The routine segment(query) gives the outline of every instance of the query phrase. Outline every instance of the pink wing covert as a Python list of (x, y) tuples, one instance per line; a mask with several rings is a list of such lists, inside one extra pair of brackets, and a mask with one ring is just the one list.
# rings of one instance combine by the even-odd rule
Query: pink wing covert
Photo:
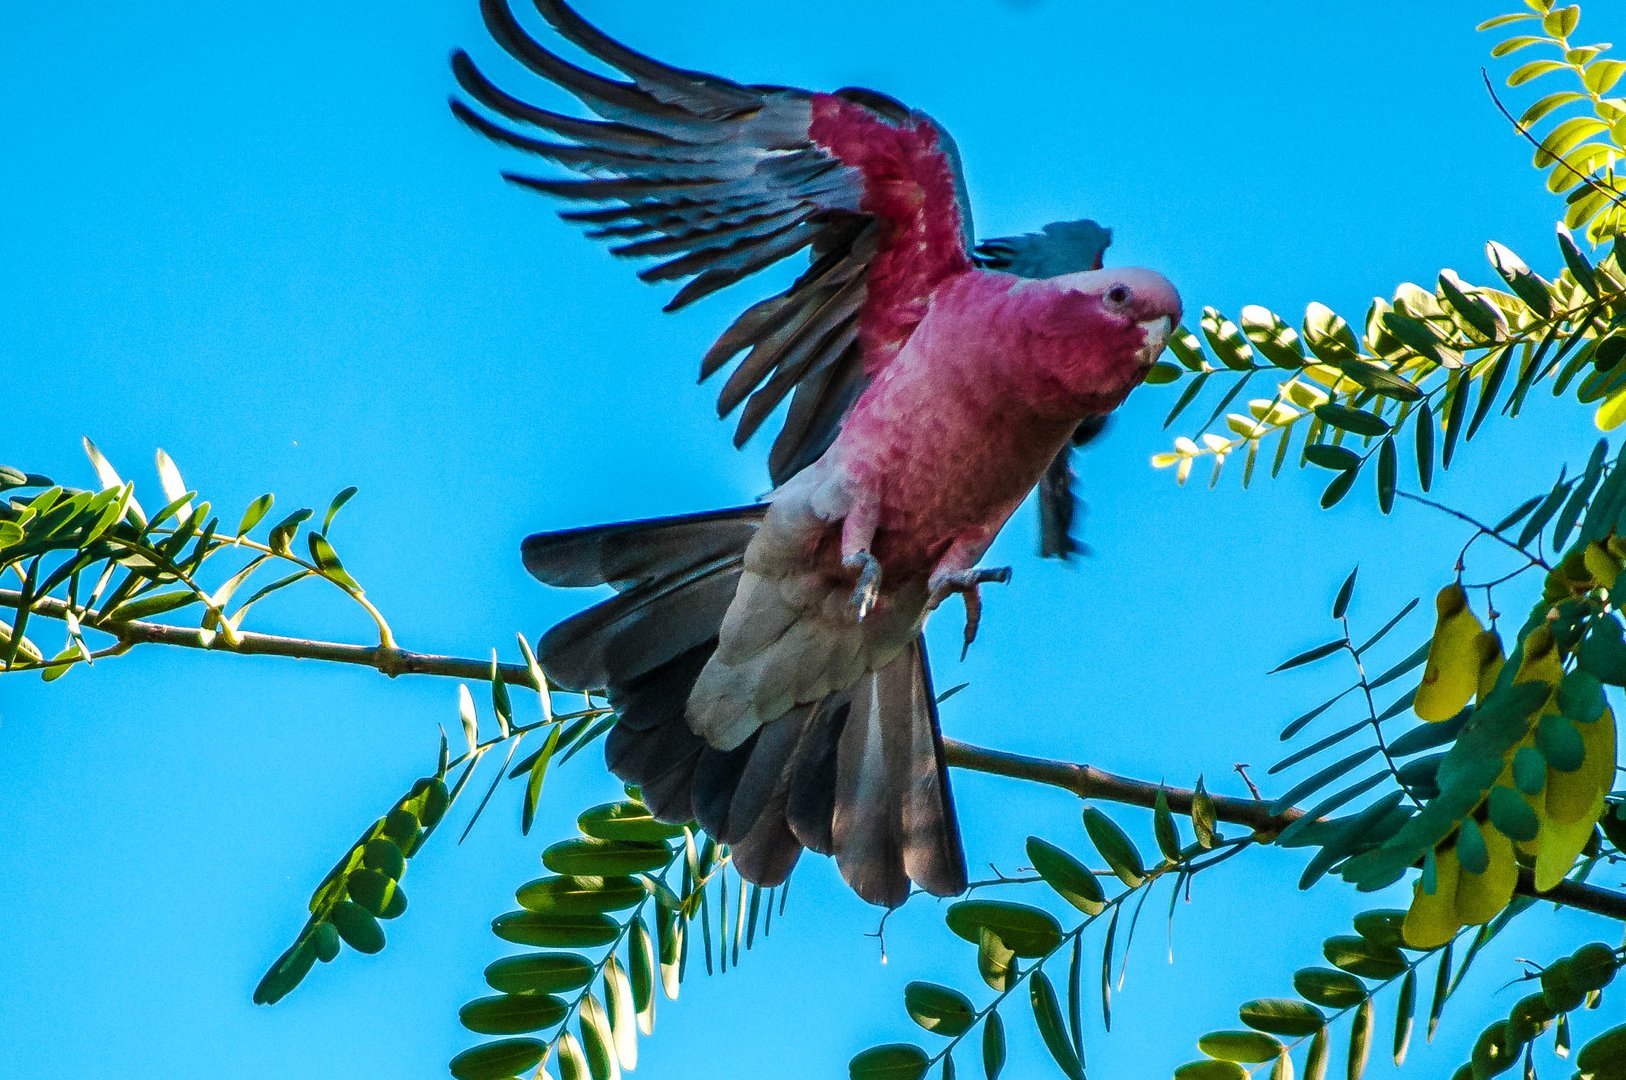
[[(665, 65), (613, 41), (560, 0), (533, 0), (540, 14), (565, 39), (632, 80), (608, 79), (567, 62), (525, 32), (504, 0), (482, 0), (482, 12), (492, 37), (520, 64), (571, 93), (602, 119), (569, 117), (531, 105), (500, 90), (461, 51), (453, 55), (455, 77), (472, 100), (516, 126), (510, 129), (454, 98), (452, 111), (467, 124), (497, 142), (557, 162), (583, 177), (571, 180), (504, 174), (511, 182), (593, 207), (562, 212), (620, 255), (661, 260), (638, 273), (646, 281), (685, 281), (666, 309), (680, 308), (807, 248), (811, 264), (789, 289), (752, 305), (723, 333), (701, 363), (702, 380), (744, 353), (718, 395), (720, 417), (742, 407), (734, 442), (742, 445), (789, 396), (791, 405), (770, 454), (770, 475), (778, 484), (822, 454), (866, 382), (897, 353), (923, 315), (931, 292), (944, 278), (970, 271), (970, 226), (957, 155), (947, 135), (929, 118), (879, 94), (856, 89), (821, 95), (785, 87), (753, 86)], [(537, 138), (514, 128), (529, 128), (555, 138)]]

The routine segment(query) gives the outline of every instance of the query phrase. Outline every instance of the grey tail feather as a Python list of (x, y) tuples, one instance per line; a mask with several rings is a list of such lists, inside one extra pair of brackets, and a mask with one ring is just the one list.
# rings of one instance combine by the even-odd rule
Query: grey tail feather
[(918, 639), (886, 668), (866, 675), (851, 689), (796, 708), (765, 726), (732, 751), (717, 751), (689, 729), (686, 703), (700, 672), (716, 647), (718, 628), (738, 582), (743, 550), (760, 524), (765, 506), (535, 535), (524, 543), (526, 566), (541, 580), (574, 585), (615, 584), (620, 593), (556, 626), (542, 639), (537, 656), (548, 678), (569, 689), (605, 689), (618, 718), (606, 741), (606, 763), (617, 776), (640, 787), (646, 804), (661, 820), (698, 824), (733, 849), (736, 867), (746, 879), (767, 887), (784, 882), (804, 848), (835, 855), (843, 877), (867, 901), (894, 907), (908, 896), (911, 880), (936, 896), (964, 892), (966, 876), (923, 642)]
[(887, 667), (869, 674), (851, 691), (850, 712), (837, 749), (832, 841), (842, 876), (867, 901), (893, 907), (907, 899), (911, 880), (933, 895), (955, 895), (966, 889), (966, 872), (958, 825), (952, 800), (923, 640), (919, 638)]

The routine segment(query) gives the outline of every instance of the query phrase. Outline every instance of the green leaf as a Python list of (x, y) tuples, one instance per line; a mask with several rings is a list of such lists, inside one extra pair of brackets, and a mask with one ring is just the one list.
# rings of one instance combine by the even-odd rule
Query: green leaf
[(200, 602), (198, 595), (190, 589), (180, 589), (159, 593), (151, 593), (120, 604), (105, 616), (106, 621), (116, 623), (143, 620)]
[(1102, 812), (1092, 806), (1083, 810), (1083, 822), (1090, 839), (1116, 876), (1129, 888), (1137, 888), (1145, 879), (1145, 866), (1140, 852), (1126, 833)]
[(1493, 241), (1487, 245), (1488, 257), (1499, 274), (1518, 297), (1539, 316), (1546, 319), (1552, 315), (1552, 301), (1549, 284), (1532, 272), (1526, 263), (1505, 246)]
[(614, 1036), (604, 1007), (595, 994), (587, 993), (582, 1000), (580, 1007), (580, 1026), (583, 1047), (591, 1075), (597, 1080), (619, 1080), (620, 1071), (618, 1058), (613, 1054)]
[(1307, 308), (1303, 327), (1304, 339), (1314, 354), (1323, 361), (1334, 365), (1338, 360), (1358, 356), (1359, 346), (1352, 330), (1344, 319), (1319, 302), (1312, 302)]
[(1206, 790), (1203, 779), (1200, 775), (1195, 786), (1191, 812), (1191, 818), (1195, 835), (1200, 846), (1206, 849), (1212, 848), (1219, 837), (1217, 829), (1217, 811), (1212, 797)]
[(1383, 439), (1379, 446), (1377, 477), (1377, 483), (1379, 506), (1382, 513), (1387, 514), (1392, 510), (1396, 492), (1398, 467), (1397, 456), (1393, 437)]
[(504, 914), (493, 920), (492, 931), (499, 938), (519, 945), (559, 948), (587, 948), (609, 944), (619, 936), (619, 925), (607, 915), (578, 912), (552, 911), (545, 912), (519, 911)]
[(1313, 410), (1316, 416), (1330, 426), (1364, 437), (1378, 437), (1388, 434), (1392, 426), (1374, 413), (1329, 402), (1318, 406)]
[(1357, 1005), (1367, 997), (1366, 987), (1358, 978), (1346, 972), (1321, 968), (1305, 968), (1296, 972), (1293, 981), (1295, 990), (1310, 1003), (1327, 1008), (1341, 1010)]
[(1516, 37), (1507, 37), (1506, 41), (1499, 41), (1491, 47), (1491, 56), (1496, 57), (1502, 57), (1532, 46), (1550, 46), (1554, 39), (1536, 34), (1521, 34)]
[(1053, 1059), (1063, 1074), (1073, 1080), (1085, 1080), (1084, 1070), (1067, 1036), (1054, 988), (1047, 974), (1037, 970), (1029, 979), (1030, 1001), (1039, 1032)]
[(1327, 642), (1302, 652), (1283, 662), (1271, 670), (1268, 674), (1274, 674), (1302, 666), (1327, 657), (1341, 650), (1346, 644), (1346, 640), (1341, 638), (1336, 640)]
[(378, 918), (391, 919), (399, 917), (406, 909), (406, 896), (394, 879), (376, 870), (361, 868), (353, 871), (347, 879), (347, 890), (351, 899)]
[(458, 1080), (506, 1080), (534, 1069), (543, 1059), (547, 1050), (546, 1043), (533, 1039), (507, 1039), (481, 1045), (458, 1054), (450, 1063), (451, 1074)]
[(406, 862), (399, 847), (391, 840), (381, 837), (377, 837), (367, 841), (363, 850), (363, 865), (382, 874), (388, 878), (398, 880), (404, 873)]
[(557, 1025), (566, 1016), (567, 1006), (561, 999), (547, 995), (529, 994), (503, 994), (478, 999), (463, 1006), (459, 1013), (459, 1018), (464, 1027), (477, 1033), (492, 1035), (514, 1035), (537, 1031)]
[(1279, 1040), (1269, 1035), (1251, 1031), (1232, 1030), (1209, 1033), (1198, 1039), (1198, 1049), (1210, 1057), (1230, 1062), (1247, 1063), (1265, 1063), (1276, 1059), (1284, 1048)]
[(271, 1005), (279, 1001), (295, 988), (310, 971), (318, 958), (314, 944), (307, 939), (301, 938), (280, 957), (262, 979), (254, 992), (253, 1001), (257, 1004)]
[(326, 577), (350, 591), (359, 595), (363, 592), (361, 586), (347, 572), (331, 544), (320, 532), (307, 533), (307, 543), (314, 562)]
[(1358, 474), (1352, 471), (1339, 474), (1329, 483), (1320, 500), (1320, 506), (1324, 509), (1329, 509), (1339, 503), (1351, 491), (1355, 479)]
[(657, 821), (646, 807), (638, 803), (624, 801), (596, 806), (582, 813), (578, 818), (578, 826), (587, 836), (606, 841), (663, 842), (681, 837), (684, 831), (683, 826)]
[(1087, 915), (1096, 915), (1106, 907), (1104, 894), (1094, 874), (1067, 852), (1037, 837), (1029, 837), (1026, 848), (1029, 861), (1035, 870), (1058, 895)]
[(1169, 861), (1178, 861), (1182, 849), (1178, 828), (1169, 806), (1164, 788), (1160, 786), (1154, 802), (1154, 835), (1160, 851)]
[(1241, 310), (1241, 327), (1249, 342), (1275, 366), (1288, 370), (1297, 370), (1305, 364), (1303, 347), (1298, 334), (1275, 313), (1257, 305), (1248, 305)]
[(1371, 746), (1351, 754), (1321, 769), (1311, 776), (1296, 784), (1271, 804), (1271, 813), (1279, 814), (1293, 806), (1302, 799), (1323, 789), (1332, 782), (1379, 753), (1379, 747)]
[(874, 1047), (859, 1053), (849, 1061), (849, 1080), (921, 1080), (930, 1064), (927, 1055), (916, 1045), (899, 1043)]
[(561, 738), (562, 726), (555, 724), (549, 731), (543, 745), (531, 759), (522, 807), (522, 835), (528, 835), (535, 819), (535, 815), (547, 770)]
[(633, 922), (629, 938), (629, 978), (640, 1031), (647, 1036), (653, 1033), (656, 1001), (657, 961), (656, 947), (641, 916)]
[(1580, 250), (1568, 230), (1559, 225), (1557, 232), (1557, 238), (1561, 253), (1567, 266), (1576, 282), (1589, 294), (1596, 295), (1598, 291), (1595, 270)]
[[(1538, 722), (1535, 748), (1523, 747), (1518, 754), (1533, 753), (1536, 760), (1525, 765), (1526, 770), (1539, 770), (1538, 777), (1529, 787), (1521, 781), (1520, 786), (1527, 794), (1536, 795), (1545, 784), (1545, 770), (1548, 765), (1560, 772), (1573, 772), (1581, 768), (1585, 757), (1585, 745), (1581, 732), (1568, 717), (1549, 713)], [(1520, 773), (1518, 755), (1515, 756), (1515, 778)]]
[(1416, 996), (1416, 973), (1414, 969), (1407, 972), (1397, 1002), (1395, 1031), (1393, 1041), (1393, 1060), (1397, 1067), (1404, 1063), (1409, 1046), (1414, 1024)]
[(1323, 1080), (1326, 1075), (1329, 1053), (1329, 1041), (1327, 1033), (1324, 1029), (1315, 1033), (1306, 1057), (1305, 1072), (1305, 1080)]
[(969, 1029), (974, 1019), (976, 1010), (965, 995), (948, 987), (924, 981), (917, 981), (907, 984), (904, 993), (904, 1003), (907, 1012), (916, 1023), (929, 1032), (946, 1037), (959, 1036)]
[(1231, 1061), (1221, 1060), (1201, 1060), (1187, 1063), (1176, 1068), (1173, 1075), (1175, 1080), (1247, 1080), (1249, 1073), (1241, 1066)]
[(1349, 472), (1360, 468), (1362, 458), (1349, 448), (1328, 443), (1315, 443), (1305, 446), (1304, 451), (1305, 459), (1318, 467), (1341, 472)]
[(188, 501), (191, 495), (175, 463), (164, 450), (160, 449), (155, 452), (157, 469), (162, 489), (172, 505), (179, 504), (175, 510), (178, 520), (184, 521), (191, 516), (192, 511)]
[(508, 994), (542, 994), (565, 993), (581, 989), (591, 981), (594, 971), (593, 965), (584, 957), (573, 953), (534, 953), (502, 958), (487, 966), (484, 975), (487, 984), (497, 991)]
[(1395, 401), (1412, 402), (1421, 400), (1424, 396), (1422, 390), (1412, 382), (1388, 369), (1360, 359), (1345, 359), (1335, 365), (1340, 373), (1364, 389)]
[(982, 1057), (986, 1080), (997, 1080), (1007, 1059), (1007, 1051), (1003, 1020), (997, 1012), (990, 1012), (984, 1022), (982, 1044)]
[(1585, 1077), (1600, 1080), (1626, 1074), (1626, 1023), (1609, 1029), (1595, 1036), (1578, 1051), (1575, 1061), (1576, 1069)]
[(1228, 368), (1238, 371), (1248, 371), (1253, 365), (1252, 350), (1237, 326), (1212, 307), (1205, 307), (1200, 318), (1200, 329), (1219, 360)]
[(1528, 842), (1536, 839), (1540, 831), (1540, 823), (1534, 811), (1521, 795), (1512, 788), (1498, 784), (1489, 791), (1488, 804), (1490, 823), (1506, 836), (1518, 842)]
[(1546, 59), (1528, 62), (1515, 69), (1508, 77), (1507, 81), (1509, 86), (1520, 86), (1537, 78), (1550, 73), (1566, 70), (1566, 66), (1561, 61)]
[(1297, 1038), (1314, 1034), (1326, 1027), (1326, 1018), (1320, 1010), (1295, 998), (1255, 999), (1242, 1005), (1239, 1010), (1240, 1020), (1250, 1028), (1270, 1034)]
[(1335, 967), (1354, 975), (1381, 980), (1396, 978), (1408, 968), (1407, 961), (1397, 948), (1355, 936), (1337, 936), (1326, 940), (1323, 945), (1324, 955)]
[(1626, 641), (1623, 641), (1621, 624), (1612, 616), (1594, 620), (1578, 651), (1577, 657), (1580, 668), (1608, 685), (1626, 686)]
[(1335, 620), (1342, 619), (1347, 611), (1348, 605), (1351, 599), (1358, 572), (1358, 568), (1350, 573), (1341, 586), (1336, 596), (1331, 617)]
[(1373, 1017), (1374, 1007), (1371, 999), (1367, 998), (1358, 1008), (1352, 1023), (1348, 1059), (1348, 1080), (1359, 1080), (1364, 1073), (1370, 1051), (1370, 1042), (1373, 1026)]
[(385, 944), (385, 934), (374, 915), (357, 904), (350, 901), (341, 900), (333, 906), (327, 917), (344, 942), (359, 952), (371, 954), (381, 951)]
[(1040, 957), (1052, 951), (1061, 943), (1061, 929), (1054, 917), (1041, 909), (1006, 901), (982, 900), (963, 900), (952, 904), (946, 913), (945, 921), (949, 929), (964, 940), (980, 944), (984, 929), (994, 936), (1015, 955), (1021, 957)]
[(548, 877), (527, 882), (516, 891), (516, 898), (522, 907), (535, 912), (550, 912), (600, 914), (629, 909), (650, 894), (642, 881), (629, 877), (592, 878)]
[(356, 487), (350, 486), (338, 493), (332, 501), (324, 516), (320, 532), (324, 534), (328, 533), (337, 514), (343, 507), (359, 491)]
[(325, 963), (336, 959), (340, 951), (341, 943), (338, 933), (331, 923), (325, 921), (318, 924), (311, 933), (311, 940), (318, 959)]
[(637, 1035), (635, 1025), (636, 1014), (630, 980), (613, 951), (606, 959), (603, 978), (604, 1000), (616, 1055), (623, 1070), (632, 1071), (637, 1065)]
[(978, 970), (991, 989), (1001, 992), (1006, 991), (1013, 985), (1018, 973), (1015, 961), (1016, 955), (997, 934), (983, 928), (978, 935)]
[(673, 853), (666, 843), (598, 840), (594, 839), (576, 839), (559, 842), (547, 848), (542, 857), (544, 866), (555, 873), (572, 876), (616, 876), (654, 871), (664, 868), (671, 859)]
[(580, 1042), (571, 1031), (566, 1030), (561, 1032), (557, 1040), (557, 1056), (560, 1073), (562, 1080), (586, 1080), (590, 1075), (589, 1063), (584, 1053)]
[(260, 496), (251, 503), (244, 513), (236, 531), (236, 536), (244, 536), (263, 520), (274, 504), (274, 496), (268, 493)]

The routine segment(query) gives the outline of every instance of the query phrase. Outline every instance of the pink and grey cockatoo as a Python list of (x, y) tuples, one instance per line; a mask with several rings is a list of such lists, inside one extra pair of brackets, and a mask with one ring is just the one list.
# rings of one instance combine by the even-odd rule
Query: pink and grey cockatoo
[(574, 169), (580, 179), (507, 176), (512, 182), (575, 202), (599, 205), (564, 212), (627, 255), (664, 259), (641, 274), (647, 281), (687, 280), (668, 307), (678, 308), (810, 248), (812, 265), (787, 289), (740, 314), (704, 358), (702, 379), (744, 353), (720, 392), (719, 414), (744, 406), (736, 441), (743, 443), (789, 397), (789, 408), (769, 458), (774, 489), (758, 506), (530, 536), (522, 545), (526, 567), (544, 583), (569, 587), (612, 585), (618, 594), (551, 629), (537, 654), (558, 688), (604, 689), (619, 718), (607, 737), (606, 762), (665, 821), (695, 821), (730, 847), (743, 877), (763, 885), (777, 884), (807, 848), (834, 855), (842, 875), (868, 901), (895, 906), (911, 888), (952, 896), (967, 886), (921, 627), (944, 598), (959, 594), (966, 607), (966, 644), (980, 615), (979, 585), (1007, 579), (978, 562), (1018, 505), (1048, 472), (1068, 507), (1052, 506), (1046, 532), (1065, 529), (1070, 496), (1065, 495), (1066, 453), (1141, 382), (1182, 313), (1171, 283), (1148, 269), (1099, 269), (1105, 230), (1085, 221), (973, 249), (965, 192), (953, 143), (929, 117), (867, 90), (824, 93), (745, 84), (667, 66), (612, 40), (559, 0), (533, 0), (543, 19), (572, 44), (631, 79), (608, 78), (569, 63), (523, 31), (505, 0), (482, 0), (484, 20), (498, 43), (528, 69), (571, 92), (600, 119), (563, 116), (520, 100), (499, 89), (460, 51), (453, 68), (472, 102), (516, 125), (512, 129), (454, 100), (456, 114), (491, 139)]

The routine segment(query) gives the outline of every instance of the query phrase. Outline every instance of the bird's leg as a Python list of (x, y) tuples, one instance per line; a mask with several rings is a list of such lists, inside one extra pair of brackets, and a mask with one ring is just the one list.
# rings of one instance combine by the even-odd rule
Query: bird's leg
[(843, 567), (857, 573), (857, 582), (850, 601), (857, 620), (862, 622), (872, 609), (879, 596), (881, 576), (881, 565), (868, 550), (860, 550), (843, 557)]
[(980, 533), (956, 541), (936, 564), (928, 580), (929, 593), (927, 611), (934, 610), (952, 593), (961, 593), (966, 612), (962, 652), (962, 661), (976, 637), (981, 617), (980, 585), (988, 583), (1007, 583), (1012, 575), (1009, 567), (988, 568), (974, 566), (975, 562), (985, 551), (993, 537)]
[(856, 584), (850, 600), (857, 621), (863, 622), (879, 599), (882, 573), (880, 564), (870, 551), (878, 521), (878, 508), (870, 503), (860, 503), (852, 507), (843, 521), (841, 545), (843, 567), (857, 574)]

